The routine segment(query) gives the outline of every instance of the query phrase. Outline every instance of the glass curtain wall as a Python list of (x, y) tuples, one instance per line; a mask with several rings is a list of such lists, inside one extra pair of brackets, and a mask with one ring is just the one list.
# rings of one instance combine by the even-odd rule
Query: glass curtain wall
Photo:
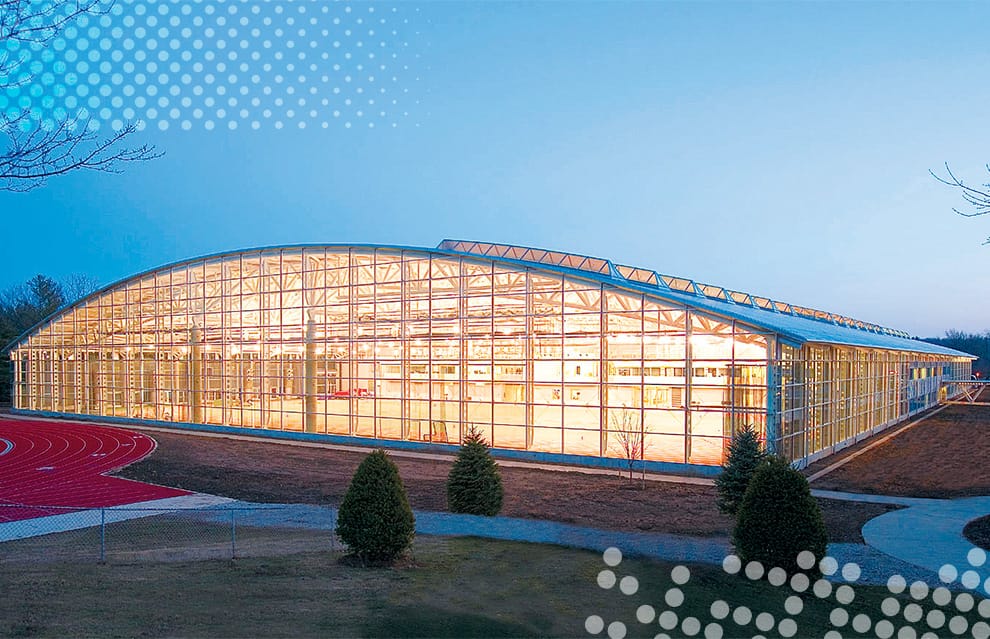
[(780, 365), (781, 376), (780, 405), (781, 426), (778, 450), (792, 460), (812, 460), (829, 454), (842, 445), (855, 441), (936, 404), (947, 395), (952, 397), (959, 392), (958, 385), (943, 386), (943, 381), (971, 379), (971, 360), (899, 351), (858, 348), (819, 344), (807, 344), (800, 348), (782, 345)]
[(478, 429), (494, 447), (544, 452), (702, 464), (720, 464), (733, 430), (748, 423), (762, 433), (774, 428), (770, 441), (795, 460), (929, 405), (949, 362), (909, 354), (813, 345), (798, 349), (778, 344), (772, 334), (591, 280), (477, 258), (388, 249), (330, 248), (272, 250), (229, 255), (179, 265), (125, 282), (62, 314), (15, 347), (15, 406), (20, 409), (438, 443), (460, 443), (468, 429)]

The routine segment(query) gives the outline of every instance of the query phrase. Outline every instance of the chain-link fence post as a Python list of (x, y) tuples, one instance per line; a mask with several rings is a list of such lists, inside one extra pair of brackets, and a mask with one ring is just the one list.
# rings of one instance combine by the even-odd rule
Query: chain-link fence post
[(105, 537), (106, 523), (105, 508), (101, 508), (100, 540), (100, 559), (101, 563), (105, 561)]
[(236, 534), (235, 513), (235, 509), (230, 509), (230, 521), (231, 543), (231, 559), (236, 559)]
[(337, 549), (336, 538), (336, 526), (337, 512), (334, 510), (330, 510), (330, 541), (331, 553), (335, 553)]

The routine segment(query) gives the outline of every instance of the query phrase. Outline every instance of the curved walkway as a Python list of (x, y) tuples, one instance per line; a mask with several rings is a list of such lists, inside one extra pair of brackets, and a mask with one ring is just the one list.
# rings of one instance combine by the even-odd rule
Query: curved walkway
[[(965, 523), (990, 511), (990, 496), (955, 500), (942, 500), (831, 493), (828, 498), (901, 504), (908, 507), (873, 518), (862, 530), (867, 544), (829, 544), (828, 553), (841, 566), (852, 561), (860, 566), (859, 584), (884, 584), (896, 573), (910, 582), (922, 581), (932, 586), (940, 585), (939, 570), (947, 563), (957, 568), (949, 587), (990, 590), (990, 565), (972, 566), (968, 560), (973, 546), (961, 535)], [(565, 546), (599, 552), (614, 545), (627, 555), (653, 558), (674, 562), (694, 562), (719, 566), (733, 548), (726, 537), (698, 537), (661, 533), (614, 531), (555, 522), (505, 517), (486, 517), (416, 510), (416, 530), (421, 535), (464, 536)], [(0, 542), (94, 526), (104, 517), (107, 523), (167, 513), (196, 520), (227, 524), (233, 515), (240, 526), (302, 528), (332, 532), (336, 526), (337, 508), (305, 504), (269, 504), (238, 501), (208, 495), (196, 494), (106, 509), (104, 514), (93, 509), (0, 524)], [(841, 570), (831, 579), (841, 582)]]
[[(697, 537), (658, 533), (640, 533), (597, 529), (555, 522), (503, 517), (486, 517), (438, 512), (416, 511), (416, 530), (419, 534), (445, 536), (467, 536), (534, 543), (552, 544), (601, 552), (612, 546), (619, 548), (625, 555), (646, 557), (675, 562), (692, 562), (721, 565), (724, 558), (733, 552), (729, 540), (723, 537)], [(221, 523), (230, 521), (229, 508), (238, 509), (237, 524), (245, 526), (297, 527), (329, 531), (335, 529), (337, 508), (302, 504), (262, 504), (246, 502), (232, 502), (215, 508), (185, 512), (186, 517)], [(828, 553), (842, 565), (853, 561), (861, 567), (861, 575), (855, 582), (866, 584), (885, 584), (891, 575), (897, 573), (912, 581), (919, 580), (934, 583), (937, 579), (933, 573), (890, 556), (862, 544), (829, 544)]]
[(970, 521), (990, 513), (990, 497), (983, 496), (948, 500), (924, 500), (907, 508), (886, 513), (871, 520), (864, 525), (862, 533), (867, 544), (885, 553), (937, 573), (947, 567), (943, 573), (947, 582), (961, 582), (964, 587), (981, 590), (983, 594), (990, 594), (990, 566), (986, 561), (986, 553), (978, 551), (971, 553), (975, 547), (963, 534), (964, 527)]
[(840, 491), (822, 490), (812, 489), (811, 494), (815, 497), (827, 499), (865, 503), (874, 503), (909, 507), (946, 501), (941, 499), (911, 497), (845, 492)]
[(898, 505), (905, 507), (870, 519), (861, 530), (867, 546), (883, 554), (940, 576), (937, 582), (978, 591), (983, 595), (990, 594), (990, 562), (986, 561), (987, 553), (981, 553), (964, 535), (963, 531), (967, 523), (990, 513), (990, 496), (949, 499), (919, 498), (821, 490), (811, 490), (815, 497), (849, 501)]

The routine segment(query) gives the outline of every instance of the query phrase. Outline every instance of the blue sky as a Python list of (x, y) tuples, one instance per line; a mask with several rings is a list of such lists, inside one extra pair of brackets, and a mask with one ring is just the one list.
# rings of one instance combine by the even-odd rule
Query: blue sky
[[(541, 3), (330, 3), (298, 1), (273, 3), (196, 3), (180, 15), (175, 3), (128, 3), (96, 32), (86, 27), (47, 63), (57, 64), (85, 36), (92, 40), (84, 54), (104, 40), (105, 56), (121, 74), (116, 84), (82, 73), (107, 89), (104, 131), (132, 105), (148, 126), (138, 136), (167, 152), (164, 158), (113, 174), (75, 173), (27, 194), (0, 193), (7, 237), (0, 289), (41, 272), (55, 276), (84, 272), (106, 283), (166, 263), (207, 253), (285, 243), (352, 242), (434, 246), (443, 238), (479, 239), (585, 253), (836, 312), (920, 334), (990, 329), (990, 279), (977, 275), (990, 264), (990, 219), (965, 219), (951, 212), (959, 196), (927, 175), (947, 161), (970, 182), (986, 181), (990, 151), (987, 25), (990, 5), (983, 3)], [(143, 82), (173, 101), (150, 118), (122, 90), (147, 59), (169, 52)], [(241, 99), (216, 118), (193, 86)], [(304, 48), (310, 56), (277, 82), (280, 66)], [(207, 81), (210, 66), (236, 49), (241, 55)], [(285, 111), (300, 94), (309, 101), (289, 117)], [(222, 48), (216, 43), (234, 26), (241, 31)]]

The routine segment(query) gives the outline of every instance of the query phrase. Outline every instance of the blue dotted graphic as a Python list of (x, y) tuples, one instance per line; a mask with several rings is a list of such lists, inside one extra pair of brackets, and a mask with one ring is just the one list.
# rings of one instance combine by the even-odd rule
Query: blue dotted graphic
[(0, 55), (5, 54), (0, 80), (0, 112), (10, 120), (24, 116), (19, 124), (26, 130), (39, 124), (47, 130), (66, 120), (88, 122), (89, 128), (120, 130), (129, 122), (162, 130), (265, 128), (396, 127), (415, 123), (418, 52), (414, 52), (416, 7), (406, 5), (327, 3), (310, 0), (269, 1), (253, 0), (120, 0), (67, 22), (58, 35), (47, 43), (7, 41)]

